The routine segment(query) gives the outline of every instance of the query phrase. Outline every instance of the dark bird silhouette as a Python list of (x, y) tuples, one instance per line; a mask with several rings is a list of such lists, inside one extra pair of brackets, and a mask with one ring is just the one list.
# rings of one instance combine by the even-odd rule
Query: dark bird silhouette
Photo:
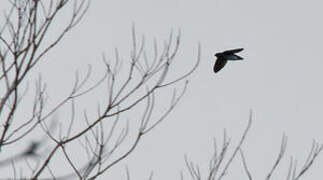
[(242, 48), (237, 48), (239, 49), (228, 50), (223, 52), (217, 53), (214, 55), (218, 58), (217, 59), (214, 65), (213, 70), (216, 73), (222, 69), (228, 61), (233, 60), (231, 61), (238, 60), (243, 60), (243, 58), (235, 54), (240, 52), (244, 49)]

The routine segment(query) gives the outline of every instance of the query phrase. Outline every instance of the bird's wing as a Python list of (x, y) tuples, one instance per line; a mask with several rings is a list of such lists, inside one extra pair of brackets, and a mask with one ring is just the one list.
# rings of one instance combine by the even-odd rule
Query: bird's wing
[(227, 55), (231, 55), (232, 54), (241, 52), (243, 49), (244, 48), (237, 48), (239, 49), (228, 50), (223, 52), (223, 54)]
[(226, 58), (228, 60), (243, 60), (243, 58), (237, 55), (233, 54), (231, 55), (227, 55)]
[(215, 73), (216, 73), (222, 69), (225, 65), (227, 62), (227, 60), (223, 58), (218, 58), (215, 63), (213, 69)]

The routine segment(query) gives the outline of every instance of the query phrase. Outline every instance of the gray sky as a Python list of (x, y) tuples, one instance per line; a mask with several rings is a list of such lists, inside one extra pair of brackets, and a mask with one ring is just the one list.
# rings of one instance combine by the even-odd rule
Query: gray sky
[[(173, 0), (117, 0), (113, 1), (92, 1), (89, 11), (83, 20), (48, 57), (49, 61), (40, 65), (47, 69), (44, 78), (50, 82), (48, 87), (64, 87), (54, 80), (66, 78), (66, 88), (56, 88), (49, 93), (60, 95), (69, 90), (75, 69), (85, 70), (87, 64), (100, 65), (101, 53), (112, 54), (114, 47), (118, 47), (124, 59), (129, 57), (131, 37), (131, 23), (135, 23), (138, 34), (144, 34), (148, 42), (154, 38), (161, 40), (166, 39), (171, 29), (175, 32), (181, 28), (182, 38), (178, 62), (192, 64), (197, 54), (197, 42), (202, 44), (202, 59), (200, 67), (191, 78), (189, 89), (177, 108), (164, 122), (142, 141), (136, 151), (106, 176), (115, 179), (125, 174), (123, 167), (127, 164), (133, 177), (137, 179), (147, 178), (151, 170), (155, 170), (155, 179), (172, 179), (179, 178), (179, 170), (185, 170), (184, 153), (206, 169), (212, 150), (212, 138), (222, 139), (224, 127), (235, 144), (247, 123), (249, 110), (253, 109), (255, 115), (253, 125), (247, 140), (243, 146), (250, 170), (256, 179), (265, 177), (278, 153), (282, 134), (286, 133), (289, 139), (286, 156), (278, 172), (277, 180), (285, 177), (288, 167), (289, 156), (294, 155), (299, 161), (299, 167), (303, 163), (314, 139), (322, 142), (322, 127), (323, 87), (321, 81), (323, 76), (321, 55), (323, 38), (322, 11), (323, 2), (316, 0), (303, 1), (281, 0), (262, 1), (256, 0), (205, 0), (195, 1)], [(235, 62), (229, 62), (220, 73), (214, 74), (212, 70), (215, 52), (238, 47), (246, 48), (241, 54), (246, 60)], [(322, 176), (323, 159), (320, 157), (304, 179), (317, 179)], [(234, 180), (241, 176), (242, 170), (239, 157), (228, 173), (227, 180)], [(179, 65), (176, 71), (185, 72)], [(57, 75), (57, 68), (62, 72)]]
[[(255, 119), (250, 133), (244, 147), (250, 168), (256, 179), (264, 177), (271, 167), (280, 147), (281, 136), (284, 132), (289, 138), (287, 153), (281, 168), (276, 178), (285, 177), (287, 170), (289, 157), (292, 155), (299, 159), (299, 167), (305, 159), (313, 138), (322, 142), (322, 110), (323, 104), (322, 97), (323, 87), (320, 82), (323, 75), (321, 55), (323, 27), (320, 22), (322, 15), (322, 1), (307, 1), (277, 0), (267, 1), (247, 0), (243, 1), (225, 0), (177, 1), (173, 0), (155, 1), (142, 0), (138, 1), (107, 1), (93, 2), (91, 10), (79, 30), (90, 28), (101, 36), (87, 37), (94, 43), (104, 50), (106, 46), (117, 46), (122, 48), (122, 44), (129, 41), (129, 30), (131, 22), (135, 22), (138, 32), (158, 38), (165, 36), (171, 28), (175, 29), (180, 28), (182, 32), (182, 39), (181, 52), (186, 59), (194, 58), (196, 43), (200, 40), (202, 47), (202, 64), (192, 78), (189, 90), (177, 109), (164, 123), (148, 136), (135, 153), (128, 160), (129, 167), (134, 176), (142, 178), (148, 176), (150, 170), (155, 170), (156, 179), (177, 178), (179, 170), (184, 168), (183, 153), (207, 167), (206, 159), (211, 155), (213, 136), (221, 140), (224, 127), (233, 140), (237, 140), (247, 122), (249, 108), (253, 109), (255, 113)], [(212, 69), (214, 61), (213, 56), (215, 52), (237, 47), (242, 47), (246, 49), (241, 53), (246, 61), (228, 63), (219, 74), (213, 74)], [(318, 162), (304, 179), (317, 179), (322, 176), (320, 169), (323, 165), (322, 158), (318, 158)], [(227, 179), (235, 179), (241, 175), (240, 164), (236, 164), (231, 170)]]

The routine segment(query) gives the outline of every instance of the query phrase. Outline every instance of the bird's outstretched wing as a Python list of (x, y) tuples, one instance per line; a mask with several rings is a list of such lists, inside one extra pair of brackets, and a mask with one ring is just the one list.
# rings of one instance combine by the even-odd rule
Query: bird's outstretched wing
[(213, 69), (215, 73), (216, 73), (222, 69), (225, 65), (227, 62), (227, 60), (223, 58), (217, 58), (217, 59), (214, 65)]
[(223, 52), (224, 55), (230, 55), (241, 52), (243, 49), (244, 48), (236, 48), (238, 49), (228, 50)]
[(243, 60), (243, 58), (237, 55), (233, 54), (231, 55), (227, 55), (226, 58), (228, 60)]

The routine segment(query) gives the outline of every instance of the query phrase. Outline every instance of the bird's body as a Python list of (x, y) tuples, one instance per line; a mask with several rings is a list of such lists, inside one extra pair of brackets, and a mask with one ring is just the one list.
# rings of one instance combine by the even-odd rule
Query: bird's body
[(213, 70), (216, 73), (222, 69), (228, 61), (233, 60), (243, 60), (243, 58), (235, 54), (240, 52), (244, 49), (242, 48), (237, 48), (239, 49), (228, 50), (220, 53), (216, 53), (215, 55), (217, 58), (217, 59), (214, 65)]

